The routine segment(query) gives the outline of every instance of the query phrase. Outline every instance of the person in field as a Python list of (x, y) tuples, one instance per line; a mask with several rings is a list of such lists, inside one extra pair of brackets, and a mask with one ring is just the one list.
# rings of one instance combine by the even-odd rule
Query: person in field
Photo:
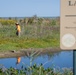
[(21, 29), (20, 25), (18, 24), (20, 23), (16, 23), (16, 31), (17, 29), (16, 35), (20, 37)]

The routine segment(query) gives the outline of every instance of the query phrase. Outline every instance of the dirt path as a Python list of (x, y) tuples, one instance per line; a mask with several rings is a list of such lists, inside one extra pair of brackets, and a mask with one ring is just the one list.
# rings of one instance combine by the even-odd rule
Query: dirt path
[(36, 52), (42, 54), (49, 53), (53, 53), (61, 51), (63, 51), (59, 48), (47, 48), (43, 49), (45, 48), (41, 48), (35, 49), (30, 48), (28, 49), (24, 49), (17, 51), (13, 50), (13, 51), (4, 52), (0, 52), (0, 58), (8, 58), (15, 57), (28, 55), (32, 52)]

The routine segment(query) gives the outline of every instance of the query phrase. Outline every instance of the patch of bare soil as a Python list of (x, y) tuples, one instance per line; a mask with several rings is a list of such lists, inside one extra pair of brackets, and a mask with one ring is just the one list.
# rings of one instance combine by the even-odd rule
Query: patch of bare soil
[(30, 49), (26, 49), (18, 50), (19, 51), (14, 50), (6, 52), (0, 52), (0, 58), (8, 58), (21, 56), (27, 56), (31, 54), (31, 52), (35, 53), (33, 52), (41, 54), (54, 53), (62, 51), (60, 48), (40, 48), (36, 49), (38, 48), (32, 49), (34, 48), (28, 48)]

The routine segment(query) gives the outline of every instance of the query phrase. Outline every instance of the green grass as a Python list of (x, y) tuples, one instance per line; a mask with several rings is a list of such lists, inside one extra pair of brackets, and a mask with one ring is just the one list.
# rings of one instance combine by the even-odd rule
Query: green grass
[(41, 48), (54, 47), (58, 47), (59, 45), (59, 40), (54, 38), (52, 39), (29, 39), (23, 38), (25, 39), (21, 38), (2, 38), (4, 39), (0, 39), (0, 51), (14, 50), (17, 50), (31, 48)]
[(0, 51), (4, 51), (17, 50), (25, 49), (30, 48), (43, 48), (54, 47), (52, 48), (57, 47), (59, 47), (59, 26), (57, 25), (56, 27), (54, 24), (54, 26), (43, 24), (44, 25), (40, 24), (42, 25), (35, 24), (31, 25), (22, 24), (24, 25), (21, 25), (21, 30), (22, 30), (20, 39), (17, 35), (16, 37), (16, 29), (15, 25), (1, 25), (0, 28)]

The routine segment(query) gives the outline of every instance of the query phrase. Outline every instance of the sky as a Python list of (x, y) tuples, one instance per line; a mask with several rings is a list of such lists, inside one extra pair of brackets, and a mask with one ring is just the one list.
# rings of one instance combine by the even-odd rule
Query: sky
[(40, 17), (53, 17), (60, 16), (60, 0), (0, 0), (0, 17), (31, 17), (35, 15), (39, 16)]

